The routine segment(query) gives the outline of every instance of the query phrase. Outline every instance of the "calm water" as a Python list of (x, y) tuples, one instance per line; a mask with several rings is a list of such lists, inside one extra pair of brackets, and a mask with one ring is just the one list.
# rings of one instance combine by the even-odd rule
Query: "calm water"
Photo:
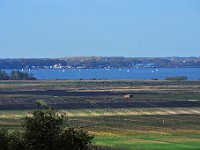
[[(200, 68), (157, 68), (159, 69), (153, 68), (133, 68), (129, 69), (112, 69), (108, 70), (102, 69), (42, 69), (22, 70), (25, 72), (32, 73), (36, 78), (41, 79), (94, 79), (92, 78), (101, 79), (112, 79), (110, 80), (119, 79), (127, 79), (142, 80), (146, 80), (155, 78), (163, 80), (167, 77), (170, 76), (187, 76), (189, 80), (200, 80)], [(9, 73), (12, 70), (7, 70), (5, 71)]]

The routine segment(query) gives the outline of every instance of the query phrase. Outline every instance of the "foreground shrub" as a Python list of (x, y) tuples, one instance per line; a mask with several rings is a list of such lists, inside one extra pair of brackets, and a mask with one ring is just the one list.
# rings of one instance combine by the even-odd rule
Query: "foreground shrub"
[(68, 128), (64, 128), (63, 125), (63, 116), (54, 110), (48, 109), (44, 109), (46, 110), (35, 110), (32, 115), (33, 116), (27, 117), (26, 116), (23, 120), (23, 130), (19, 132), (20, 131), (17, 131), (10, 133), (7, 130), (3, 129), (0, 130), (0, 150), (85, 150), (89, 149), (88, 145), (91, 144), (93, 137), (81, 128), (74, 128), (72, 127)]
[(7, 150), (8, 148), (9, 138), (8, 131), (4, 129), (1, 129), (0, 132), (0, 150)]
[(91, 136), (81, 128), (69, 128), (67, 129), (61, 134), (60, 139), (60, 143), (59, 147), (64, 150), (67, 147), (72, 150), (77, 150), (79, 149), (83, 150), (88, 149), (88, 144), (91, 144), (91, 141), (93, 137)]
[(24, 139), (27, 147), (31, 150), (56, 150), (57, 148), (57, 143), (58, 143), (57, 139), (59, 139), (59, 135), (63, 132), (61, 127), (62, 123), (62, 117), (57, 115), (55, 111), (51, 110), (37, 110), (33, 112), (33, 116), (31, 117), (25, 117), (24, 120), (24, 130), (25, 128), (24, 135)]
[(10, 133), (9, 134), (8, 130), (2, 129), (0, 129), (0, 150), (25, 150), (25, 145), (23, 144), (25, 144), (23, 140), (23, 138), (21, 133), (17, 131)]

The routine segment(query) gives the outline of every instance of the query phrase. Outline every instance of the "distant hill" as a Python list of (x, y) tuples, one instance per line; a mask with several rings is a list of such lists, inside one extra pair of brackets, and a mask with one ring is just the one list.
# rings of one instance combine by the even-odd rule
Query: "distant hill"
[(72, 57), (56, 58), (52, 59), (52, 58), (22, 59), (0, 59), (0, 69), (20, 69), (47, 68), (86, 68), (90, 69), (95, 68), (162, 68), (160, 67), (167, 68), (190, 68), (188, 67), (200, 68), (200, 57), (139, 57), (135, 58), (131, 57), (100, 57), (93, 56), (89, 57)]

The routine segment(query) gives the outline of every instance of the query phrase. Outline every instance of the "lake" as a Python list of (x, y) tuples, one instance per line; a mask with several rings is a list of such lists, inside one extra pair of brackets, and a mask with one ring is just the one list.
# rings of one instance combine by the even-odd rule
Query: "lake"
[[(141, 80), (158, 79), (163, 80), (167, 77), (172, 76), (187, 76), (189, 81), (190, 80), (200, 80), (200, 68), (132, 68), (128, 69), (38, 69), (24, 70), (22, 71), (31, 74), (38, 79), (73, 79), (94, 79), (119, 80), (127, 79), (136, 80)], [(5, 70), (6, 72), (10, 72), (13, 70)]]

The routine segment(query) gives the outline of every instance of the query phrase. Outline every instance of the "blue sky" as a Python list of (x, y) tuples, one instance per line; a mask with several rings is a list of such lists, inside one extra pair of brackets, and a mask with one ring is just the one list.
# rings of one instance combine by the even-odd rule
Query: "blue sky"
[(81, 56), (123, 56), (127, 57), (152, 56), (200, 56), (200, 0), (0, 0), (0, 46), (1, 58), (16, 58), (29, 57), (27, 58), (48, 57)]

